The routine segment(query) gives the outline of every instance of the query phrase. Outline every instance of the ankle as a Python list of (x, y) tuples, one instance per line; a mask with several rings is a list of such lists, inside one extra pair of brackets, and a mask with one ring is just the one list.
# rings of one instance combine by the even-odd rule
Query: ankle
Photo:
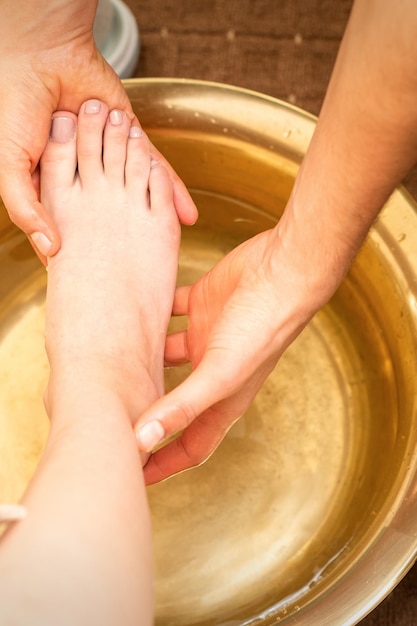
[(51, 374), (46, 395), (47, 412), (52, 422), (56, 420), (71, 422), (87, 418), (94, 421), (101, 421), (103, 412), (108, 413), (108, 404), (114, 402), (123, 406), (123, 412), (133, 425), (144, 410), (160, 396), (160, 391), (146, 368), (139, 366), (132, 368), (122, 367), (91, 356), (87, 357), (65, 358), (50, 358)]

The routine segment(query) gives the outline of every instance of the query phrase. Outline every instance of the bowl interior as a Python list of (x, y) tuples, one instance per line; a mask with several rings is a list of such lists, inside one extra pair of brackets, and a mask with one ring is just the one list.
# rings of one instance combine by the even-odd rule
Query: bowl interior
[[(415, 477), (417, 346), (417, 218), (412, 200), (400, 189), (393, 194), (339, 290), (284, 355), (246, 415), (233, 427), (216, 453), (203, 466), (148, 489), (153, 520), (156, 570), (157, 626), (183, 626), (293, 623), (302, 624), (353, 624), (363, 617), (399, 580), (415, 558), (417, 541), (411, 525), (416, 512)], [(192, 81), (136, 80), (124, 81), (134, 108), (155, 145), (164, 153), (191, 191), (201, 215), (196, 226), (183, 228), (178, 282), (185, 285), (196, 280), (237, 244), (278, 222), (314, 128), (314, 119), (290, 106), (252, 92), (216, 84)], [(20, 497), (38, 461), (48, 430), (48, 423), (42, 407), (42, 395), (49, 371), (43, 348), (45, 274), (23, 236), (8, 223), (4, 211), (0, 218), (0, 362), (1, 388), (0, 498), (12, 502)], [(167, 389), (175, 386), (187, 373), (187, 367), (166, 372)], [(175, 320), (175, 327), (187, 321)]]

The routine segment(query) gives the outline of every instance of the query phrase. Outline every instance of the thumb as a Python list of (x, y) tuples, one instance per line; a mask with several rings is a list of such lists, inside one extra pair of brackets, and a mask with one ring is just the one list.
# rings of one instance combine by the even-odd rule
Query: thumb
[[(235, 372), (232, 364), (217, 354), (207, 353), (195, 370), (179, 385), (173, 390), (155, 402), (148, 410), (143, 413), (135, 427), (136, 436), (139, 449), (150, 453), (154, 447), (170, 436), (185, 428), (207, 409), (224, 399), (230, 397), (243, 383), (246, 378), (238, 367)], [(226, 368), (218, 365), (226, 362)]]
[(53, 256), (58, 250), (60, 246), (60, 238), (54, 222), (46, 209), (39, 201), (29, 169), (3, 168), (0, 177), (0, 194), (11, 221), (23, 231), (29, 238), (33, 246), (42, 260), (49, 256)]

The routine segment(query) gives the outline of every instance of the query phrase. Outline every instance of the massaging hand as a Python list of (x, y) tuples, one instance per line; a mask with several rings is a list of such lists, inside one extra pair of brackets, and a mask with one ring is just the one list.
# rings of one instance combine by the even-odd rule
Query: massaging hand
[[(31, 0), (20, 0), (18, 4), (5, 0), (0, 0), (1, 19), (0, 24), (0, 118), (1, 122), (0, 145), (0, 193), (12, 221), (28, 235), (43, 260), (46, 254), (54, 255), (59, 248), (59, 236), (53, 221), (39, 201), (39, 192), (37, 178), (37, 165), (48, 138), (51, 114), (58, 109), (77, 113), (82, 102), (93, 97), (105, 101), (109, 107), (132, 112), (128, 98), (119, 79), (97, 50), (93, 38), (92, 30), (95, 12), (95, 1), (41, 0), (36, 3)], [(196, 210), (185, 187), (157, 151), (154, 155), (167, 165), (174, 181), (176, 206), (181, 222), (191, 224), (197, 219)]]
[[(242, 244), (223, 259), (207, 274), (191, 287), (178, 287), (174, 303), (174, 315), (188, 315), (188, 330), (170, 335), (167, 339), (165, 359), (167, 364), (176, 365), (190, 360), (194, 370), (182, 384), (155, 403), (152, 408), (145, 412), (136, 428), (140, 448), (151, 449), (157, 441), (184, 429), (180, 437), (153, 454), (145, 467), (145, 478), (148, 484), (159, 481), (175, 473), (199, 464), (213, 452), (231, 426), (246, 410), (285, 348), (299, 332), (306, 322), (306, 315), (297, 313), (297, 306), (281, 300), (276, 280), (280, 274), (273, 265), (276, 247), (276, 234), (274, 230), (265, 232)], [(301, 294), (296, 281), (287, 291)], [(285, 293), (286, 285), (284, 279), (280, 284)]]

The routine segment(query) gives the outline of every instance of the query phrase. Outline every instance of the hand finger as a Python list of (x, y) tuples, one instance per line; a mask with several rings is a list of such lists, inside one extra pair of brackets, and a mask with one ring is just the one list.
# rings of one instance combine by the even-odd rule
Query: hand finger
[(7, 171), (3, 169), (0, 178), (0, 190), (3, 201), (12, 222), (28, 235), (32, 244), (39, 254), (40, 258), (53, 255), (58, 251), (60, 244), (59, 234), (50, 215), (39, 201), (34, 186), (29, 170), (19, 170), (7, 168)]
[(149, 180), (149, 190), (152, 200), (151, 205), (155, 204), (156, 206), (169, 204), (170, 201), (172, 207), (172, 181), (164, 165), (158, 161), (154, 161), (151, 165)]
[(33, 186), (35, 191), (36, 197), (40, 198), (40, 170), (39, 163), (38, 165), (34, 171), (31, 175), (32, 181)]
[(166, 479), (173, 475), (199, 465), (206, 461), (217, 448), (236, 419), (229, 419), (224, 421), (222, 413), (218, 414), (215, 408), (208, 410), (185, 429), (181, 436), (169, 443), (152, 454), (144, 468), (145, 484), (150, 485)]
[(165, 366), (175, 366), (184, 364), (190, 361), (187, 346), (187, 331), (179, 331), (171, 334), (167, 336), (165, 345), (164, 362)]
[(188, 225), (192, 225), (198, 220), (198, 211), (185, 185), (165, 158), (152, 144), (151, 147), (151, 155), (156, 161), (161, 161), (168, 171), (172, 180), (174, 196), (174, 201), (179, 220), (184, 224)]
[(48, 257), (41, 253), (35, 244), (31, 237), (28, 237), (28, 240), (33, 249), (33, 250), (45, 268), (47, 267), (48, 261)]
[(174, 298), (172, 310), (172, 314), (175, 316), (187, 315), (189, 308), (189, 298), (191, 290), (191, 286), (181, 286), (176, 288)]
[(231, 395), (245, 382), (240, 370), (235, 371), (230, 363), (226, 363), (225, 368), (218, 365), (226, 362), (217, 354), (207, 353), (199, 365), (184, 382), (153, 404), (141, 417), (140, 421), (135, 428), (139, 449), (149, 452), (163, 440), (186, 427), (205, 411), (218, 402)]
[(179, 219), (182, 224), (192, 226), (198, 221), (198, 210), (188, 190), (182, 181), (171, 168), (171, 173), (174, 172), (173, 183), (174, 201), (178, 216)]
[(131, 119), (131, 126), (137, 126), (143, 130), (142, 126), (137, 116), (133, 113), (132, 112)]

